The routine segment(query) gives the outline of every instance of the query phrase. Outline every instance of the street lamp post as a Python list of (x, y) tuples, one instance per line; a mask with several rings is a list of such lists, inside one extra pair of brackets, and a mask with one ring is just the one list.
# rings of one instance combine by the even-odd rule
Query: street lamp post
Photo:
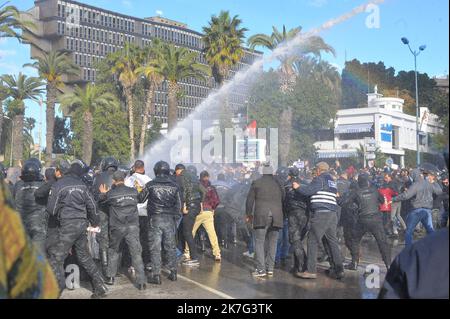
[(415, 85), (416, 107), (416, 149), (417, 151), (416, 164), (418, 168), (420, 164), (420, 160), (419, 137), (420, 137), (419, 130), (419, 107), (418, 86), (417, 65), (417, 57), (420, 53), (420, 52), (425, 50), (426, 46), (427, 45), (422, 45), (420, 46), (418, 51), (414, 50), (414, 52), (411, 48), (409, 44), (409, 40), (405, 37), (404, 37), (400, 39), (402, 40), (403, 44), (407, 45), (410, 51), (413, 55), (414, 56), (415, 76)]
[(39, 100), (27, 94), (28, 97), (32, 100), (38, 103), (40, 108), (40, 112), (39, 131), (38, 135), (39, 134), (38, 138), (39, 144), (39, 151), (38, 153), (39, 161), (42, 161), (42, 153), (41, 148), (42, 144), (42, 126), (43, 108), (43, 100), (41, 96), (39, 99)]

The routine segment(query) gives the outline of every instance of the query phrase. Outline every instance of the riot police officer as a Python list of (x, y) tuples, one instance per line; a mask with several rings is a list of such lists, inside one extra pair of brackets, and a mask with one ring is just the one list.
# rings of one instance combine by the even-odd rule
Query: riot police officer
[[(108, 262), (109, 236), (108, 219), (107, 211), (108, 213), (108, 208), (103, 205), (98, 205), (98, 212), (100, 219), (100, 232), (96, 236), (99, 246), (99, 251), (103, 269), (103, 271), (106, 275), (107, 270)], [(96, 202), (98, 203), (100, 194), (99, 190), (101, 185), (105, 185), (108, 189), (112, 187), (113, 182), (112, 175), (117, 171), (119, 164), (117, 160), (113, 157), (106, 157), (102, 162), (101, 166), (102, 172), (94, 178), (92, 193)], [(83, 175), (85, 174), (83, 171)]]
[(46, 212), (46, 207), (40, 203), (35, 201), (34, 192), (45, 182), (43, 182), (39, 167), (34, 161), (26, 161), (22, 169), (20, 180), (14, 185), (14, 197), (17, 209), (21, 216), (27, 233), (43, 254), (45, 254), (45, 244), (47, 232), (47, 224), (48, 220)]
[(114, 285), (114, 277), (116, 277), (119, 260), (119, 251), (122, 240), (125, 240), (131, 256), (132, 264), (136, 273), (136, 282), (138, 290), (142, 290), (146, 289), (145, 280), (144, 266), (142, 258), (142, 249), (139, 238), (139, 218), (137, 205), (138, 203), (138, 193), (136, 189), (125, 186), (124, 182), (125, 178), (125, 173), (117, 170), (113, 175), (113, 186), (109, 191), (105, 185), (100, 186), (99, 204), (109, 208), (109, 229), (110, 233), (109, 260), (107, 271), (107, 279), (105, 283), (110, 285)]
[(94, 293), (91, 297), (96, 298), (104, 296), (108, 290), (104, 284), (100, 270), (96, 266), (88, 249), (87, 229), (90, 221), (93, 227), (98, 226), (99, 218), (95, 203), (86, 185), (82, 182), (81, 178), (84, 173), (83, 168), (77, 163), (73, 163), (68, 174), (57, 181), (51, 188), (47, 209), (50, 213), (58, 218), (58, 241), (49, 248), (50, 263), (59, 283), (61, 291), (65, 288), (65, 279), (63, 266), (65, 258), (68, 256), (70, 249), (74, 246), (75, 252), (80, 265), (84, 268), (92, 280)]
[(161, 284), (161, 245), (162, 245), (167, 261), (170, 272), (169, 279), (173, 281), (177, 280), (176, 242), (176, 232), (178, 220), (181, 218), (180, 209), (181, 211), (181, 198), (180, 189), (170, 176), (170, 168), (168, 163), (161, 161), (154, 165), (154, 171), (156, 178), (145, 185), (145, 187), (139, 195), (139, 203), (147, 202), (148, 225), (148, 237), (150, 252), (150, 256), (152, 273), (148, 278), (148, 283), (157, 284)]

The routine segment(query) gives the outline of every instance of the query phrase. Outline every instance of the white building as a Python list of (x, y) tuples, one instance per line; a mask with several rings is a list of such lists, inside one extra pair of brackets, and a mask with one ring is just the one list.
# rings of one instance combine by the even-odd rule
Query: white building
[[(336, 116), (334, 132), (334, 142), (332, 136), (327, 140), (318, 141), (314, 144), (317, 150), (318, 159), (335, 158), (346, 158), (358, 155), (357, 151), (365, 142), (365, 138), (373, 138), (381, 152), (390, 155), (396, 165), (404, 166), (405, 149), (416, 151), (416, 117), (403, 113), (404, 99), (389, 97), (385, 97), (377, 92), (377, 88), (375, 85), (375, 92), (368, 94), (368, 108), (356, 108), (339, 110)], [(430, 144), (433, 134), (443, 133), (444, 127), (440, 124), (437, 116), (429, 112), (428, 108), (420, 108), (420, 151), (433, 153)]]

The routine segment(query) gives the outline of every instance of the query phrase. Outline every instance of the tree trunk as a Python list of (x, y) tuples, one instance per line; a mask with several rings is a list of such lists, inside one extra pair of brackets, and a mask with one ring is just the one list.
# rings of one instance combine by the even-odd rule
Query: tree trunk
[(170, 131), (177, 125), (178, 117), (178, 98), (177, 100), (178, 84), (175, 82), (169, 82), (168, 89), (168, 131)]
[(286, 107), (282, 112), (280, 116), (279, 148), (281, 166), (287, 166), (289, 156), (292, 126), (292, 111), (291, 107)]
[(53, 149), (54, 132), (55, 118), (55, 113), (56, 91), (56, 87), (51, 84), (47, 84), (46, 91), (47, 89), (47, 96), (46, 119), (46, 165), (49, 167), (52, 161)]
[(0, 101), (0, 140), (1, 140), (3, 128), (4, 117), (3, 108), (3, 101)]
[(146, 96), (145, 111), (143, 117), (143, 121), (141, 129), (140, 139), (139, 152), (139, 157), (143, 157), (144, 153), (145, 145), (146, 133), (148, 128), (149, 120), (150, 117), (150, 123), (153, 116), (154, 111), (153, 102), (154, 90), (155, 86), (153, 83), (149, 85)]
[(134, 112), (133, 99), (132, 92), (131, 88), (125, 88), (124, 91), (126, 99), (128, 112), (129, 120), (129, 126), (130, 146), (130, 155), (131, 161), (135, 161), (135, 147), (134, 126)]
[(12, 143), (13, 151), (13, 162), (15, 167), (20, 167), (21, 162), (23, 158), (23, 137), (24, 119), (24, 115), (22, 114), (14, 116), (13, 121), (14, 128), (13, 129)]
[(84, 127), (85, 129), (82, 140), (82, 158), (85, 163), (89, 166), (91, 163), (92, 158), (93, 136), (93, 117), (92, 113), (88, 112), (85, 112), (83, 117), (84, 123)]

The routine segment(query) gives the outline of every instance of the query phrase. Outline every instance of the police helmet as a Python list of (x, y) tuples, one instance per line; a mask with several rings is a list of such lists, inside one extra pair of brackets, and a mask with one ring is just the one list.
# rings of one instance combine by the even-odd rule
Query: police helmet
[(153, 169), (156, 176), (165, 175), (169, 175), (170, 173), (170, 167), (168, 163), (164, 161), (160, 161), (156, 163)]
[(119, 165), (119, 162), (113, 157), (108, 157), (102, 160), (102, 162), (101, 167), (102, 171), (105, 171), (109, 169), (109, 168), (113, 168), (117, 170)]
[(33, 161), (26, 161), (22, 169), (21, 173), (21, 177), (22, 179), (33, 180), (37, 180), (40, 176), (40, 169), (38, 165)]

